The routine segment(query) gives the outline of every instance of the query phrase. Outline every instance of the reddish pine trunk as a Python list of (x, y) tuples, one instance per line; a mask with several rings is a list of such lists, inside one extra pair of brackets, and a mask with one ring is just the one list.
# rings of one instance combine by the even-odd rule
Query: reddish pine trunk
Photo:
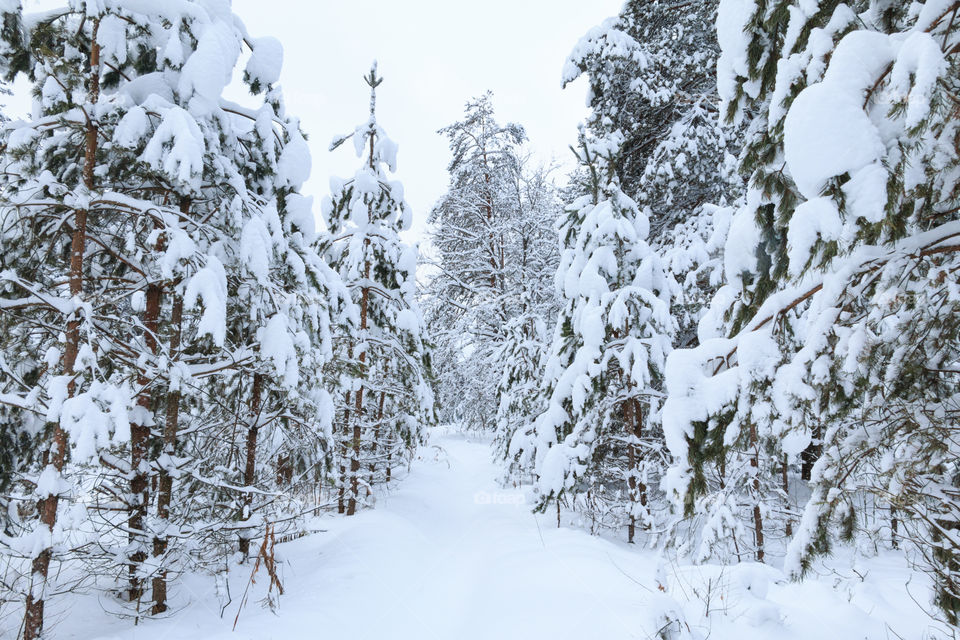
[[(42, 550), (32, 563), (32, 573), (30, 591), (26, 597), (24, 620), (24, 640), (36, 640), (43, 633), (44, 619), (44, 594), (53, 552), (49, 547)], [(71, 297), (82, 297), (84, 280), (83, 267), (88, 216), (88, 210), (78, 210), (75, 214), (74, 228), (71, 243), (69, 271), (69, 285)], [(80, 344), (80, 321), (74, 313), (68, 320), (63, 361), (64, 375), (71, 376), (75, 373), (75, 366)], [(85, 137), (83, 178), (86, 188), (92, 191), (94, 187), (94, 168), (98, 146), (98, 130), (95, 121), (89, 120)], [(93, 23), (90, 57), (89, 104), (95, 104), (99, 98), (100, 46), (96, 43), (99, 24), (99, 19)], [(54, 424), (50, 451), (44, 455), (46, 465), (52, 464), (58, 474), (63, 470), (66, 458), (67, 437), (58, 424)], [(51, 495), (42, 498), (38, 505), (41, 523), (52, 531), (56, 524), (59, 496)], [(76, 392), (75, 382), (71, 380), (68, 386), (68, 396), (72, 397)]]
[[(339, 476), (340, 480), (338, 488), (338, 514), (344, 514), (346, 509), (345, 500), (345, 489), (347, 481), (347, 469), (345, 463), (349, 448), (345, 443), (341, 451), (339, 470)], [(350, 412), (351, 394), (348, 390), (345, 395), (345, 400), (346, 408), (344, 416), (344, 436), (349, 435), (350, 429)], [(349, 356), (352, 358), (352, 348)]]
[[(145, 522), (149, 500), (149, 464), (147, 458), (151, 430), (149, 424), (131, 424), (131, 467), (132, 473), (130, 481), (131, 503), (128, 507), (128, 537), (131, 548), (141, 547), (130, 555), (128, 567), (129, 598), (131, 602), (139, 601), (143, 594), (142, 578), (138, 575), (140, 566), (146, 560), (147, 552), (143, 543)], [(146, 307), (144, 315), (145, 343), (148, 350), (155, 356), (158, 350), (157, 337), (161, 290), (158, 284), (150, 284), (147, 289), (146, 298)], [(151, 380), (142, 372), (138, 378), (138, 385), (141, 389), (138, 399), (138, 404), (144, 417), (151, 414), (152, 405)]]
[[(360, 448), (362, 433), (362, 425), (364, 388), (362, 384), (356, 392), (354, 414), (352, 452), (350, 464), (350, 493), (347, 505), (346, 515), (351, 516), (356, 513), (357, 501), (359, 494)], [(367, 328), (367, 322), (370, 287), (364, 287), (362, 291), (361, 308), (361, 332), (365, 332)], [(366, 349), (359, 356), (361, 372), (365, 370), (366, 360)], [(370, 273), (370, 265), (368, 261), (365, 271), (365, 277), (369, 279)]]
[[(178, 384), (177, 390), (168, 387), (166, 401), (166, 413), (163, 434), (163, 452), (168, 458), (168, 463), (176, 452), (176, 445), (179, 426), (180, 393)], [(162, 526), (169, 520), (173, 486), (173, 477), (166, 468), (160, 468), (157, 490), (157, 513)], [(171, 317), (172, 331), (169, 346), (169, 356), (175, 362), (179, 359), (182, 336), (182, 324), (183, 300), (177, 295), (173, 301)], [(167, 571), (161, 568), (152, 581), (153, 615), (167, 611)], [(168, 545), (165, 537), (157, 536), (153, 542), (153, 555), (161, 564)], [(180, 211), (185, 214), (189, 213), (192, 199), (184, 197), (180, 202)]]
[[(35, 640), (42, 633), (44, 621), (44, 594), (53, 550), (46, 548), (32, 561), (32, 574), (31, 589), (27, 596), (25, 609), (24, 632), (24, 640)], [(64, 432), (57, 423), (54, 427), (53, 441), (49, 454), (44, 455), (48, 464), (52, 464), (58, 473), (64, 468), (67, 440)], [(52, 531), (56, 522), (59, 497), (54, 494), (39, 500), (40, 522)], [(77, 350), (75, 348), (69, 370), (64, 366), (68, 374), (72, 372), (72, 367), (75, 362)]]
[[(257, 443), (261, 406), (262, 384), (262, 375), (258, 373), (253, 376), (253, 386), (250, 404), (250, 416), (246, 444), (246, 460), (244, 476), (244, 485), (248, 490), (244, 495), (243, 503), (244, 503), (243, 513), (245, 520), (250, 517), (253, 495), (251, 491), (255, 481)], [(239, 550), (245, 559), (249, 553), (250, 539), (242, 534), (239, 543)]]
[[(163, 434), (163, 453), (170, 458), (175, 455), (179, 424), (180, 390), (168, 389), (167, 397), (166, 416)], [(161, 468), (159, 475), (157, 503), (158, 518), (163, 526), (169, 518), (173, 486), (173, 478), (166, 468)], [(171, 318), (173, 331), (170, 341), (170, 356), (175, 362), (179, 356), (182, 328), (183, 301), (178, 296), (174, 301)], [(153, 579), (152, 585), (153, 605), (152, 613), (156, 615), (167, 610), (167, 571), (162, 568)], [(166, 537), (154, 537), (153, 554), (160, 562), (167, 549)]]

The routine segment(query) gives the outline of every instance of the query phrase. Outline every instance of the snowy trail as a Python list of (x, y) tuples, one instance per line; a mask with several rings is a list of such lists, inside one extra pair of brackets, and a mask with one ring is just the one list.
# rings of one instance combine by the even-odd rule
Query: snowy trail
[[(495, 481), (497, 471), (491, 463), (488, 443), (450, 435), (436, 442), (442, 449), (427, 449), (396, 493), (353, 520), (339, 520), (321, 540), (318, 554), (304, 554), (302, 549), (284, 551), (292, 561), (287, 580), (292, 594), (281, 602), (283, 617), (266, 619), (241, 618), (241, 628), (252, 637), (295, 637), (305, 611), (323, 621), (328, 637), (377, 638), (392, 637), (446, 640), (450, 638), (601, 638), (640, 638), (639, 617), (625, 616), (645, 590), (621, 573), (604, 551), (621, 552), (613, 543), (601, 543), (591, 550), (584, 549), (582, 532), (550, 529), (549, 518), (540, 516), (540, 525), (523, 501), (521, 491), (501, 491)], [(637, 573), (649, 562), (636, 557), (619, 559)], [(581, 602), (556, 620), (558, 605)]]
[[(104, 615), (98, 607), (76, 604), (61, 613), (53, 637), (77, 640), (195, 640), (220, 639), (291, 640), (325, 638), (425, 640), (536, 639), (612, 640), (656, 637), (667, 612), (679, 612), (693, 628), (692, 636), (673, 621), (671, 638), (735, 638), (739, 640), (810, 640), (829, 628), (833, 639), (887, 638), (883, 615), (903, 637), (920, 639), (927, 620), (902, 598), (903, 572), (899, 566), (879, 559), (868, 570), (879, 579), (860, 584), (788, 583), (776, 569), (749, 564), (736, 568), (667, 566), (669, 577), (660, 576), (670, 594), (659, 591), (656, 555), (628, 545), (592, 536), (577, 528), (557, 528), (553, 515), (533, 515), (519, 490), (500, 490), (488, 443), (458, 434), (440, 434), (425, 448), (407, 476), (373, 508), (352, 518), (336, 517), (319, 520), (326, 532), (278, 546), (285, 590), (277, 615), (259, 605), (267, 579), (262, 576), (240, 616), (236, 632), (230, 631), (250, 568), (235, 570), (230, 582), (233, 600), (221, 619), (209, 577), (193, 576), (181, 582), (180, 599), (188, 604), (169, 619), (148, 621), (138, 626)], [(713, 580), (711, 616), (703, 618), (707, 580)], [(717, 588), (718, 577), (725, 579), (722, 591)]]

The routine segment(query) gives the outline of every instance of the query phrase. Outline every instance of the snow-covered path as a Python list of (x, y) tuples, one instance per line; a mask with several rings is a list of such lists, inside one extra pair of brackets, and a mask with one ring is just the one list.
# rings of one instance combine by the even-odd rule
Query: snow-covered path
[[(650, 561), (625, 553), (613, 544), (594, 539), (585, 547), (583, 532), (556, 528), (549, 517), (532, 515), (519, 490), (503, 491), (497, 485), (487, 443), (453, 435), (437, 440), (437, 448), (428, 448), (396, 493), (354, 519), (341, 519), (320, 539), (316, 554), (301, 548), (284, 550), (291, 563), (285, 574), (288, 593), (281, 602), (282, 617), (242, 615), (240, 629), (254, 638), (299, 638), (307, 611), (328, 638), (415, 638), (443, 640), (454, 638), (642, 638), (638, 602), (646, 591), (619, 570), (638, 578)], [(298, 543), (300, 547), (318, 544), (314, 541)]]
[(231, 631), (250, 566), (236, 568), (231, 579), (232, 602), (221, 617), (210, 577), (194, 576), (181, 582), (178, 595), (183, 607), (168, 619), (147, 621), (136, 628), (76, 599), (61, 611), (52, 637), (76, 640), (338, 639), (365, 640), (604, 639), (657, 638), (661, 628), (677, 639), (796, 640), (824, 637), (846, 640), (892, 637), (885, 624), (903, 638), (924, 639), (929, 621), (902, 591), (906, 573), (901, 561), (878, 558), (859, 570), (872, 578), (864, 582), (849, 571), (831, 573), (826, 580), (790, 583), (774, 568), (750, 564), (732, 568), (659, 566), (656, 555), (622, 543), (592, 536), (577, 528), (557, 528), (553, 515), (532, 515), (521, 491), (500, 489), (488, 443), (458, 434), (440, 432), (414, 463), (411, 470), (377, 506), (352, 518), (328, 517), (319, 521), (326, 532), (278, 546), (285, 591), (277, 615), (259, 605), (268, 581), (262, 573), (235, 630)]

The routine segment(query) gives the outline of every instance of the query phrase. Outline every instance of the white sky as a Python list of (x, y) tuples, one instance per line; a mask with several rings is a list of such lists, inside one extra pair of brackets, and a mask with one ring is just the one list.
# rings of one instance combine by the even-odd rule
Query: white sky
[[(562, 91), (560, 84), (562, 66), (580, 37), (596, 24), (619, 11), (623, 0), (342, 0), (233, 0), (234, 11), (242, 18), (252, 36), (276, 36), (284, 45), (284, 64), (281, 79), (289, 113), (299, 118), (310, 139), (314, 170), (303, 191), (316, 197), (315, 210), (328, 189), (330, 175), (349, 177), (359, 165), (350, 144), (328, 153), (329, 142), (337, 135), (350, 132), (368, 116), (368, 89), (361, 78), (376, 58), (384, 82), (378, 90), (378, 120), (399, 147), (397, 178), (404, 182), (406, 198), (413, 209), (412, 240), (421, 238), (429, 210), (446, 188), (449, 154), (446, 141), (435, 131), (461, 118), (465, 101), (492, 89), (498, 120), (517, 122), (526, 127), (531, 147), (544, 162), (555, 160), (570, 164), (569, 146), (576, 141), (576, 125), (586, 116), (584, 79)], [(29, 107), (23, 94), (9, 100), (10, 116), (17, 117)], [(52, 0), (25, 0), (27, 12), (50, 4)]]

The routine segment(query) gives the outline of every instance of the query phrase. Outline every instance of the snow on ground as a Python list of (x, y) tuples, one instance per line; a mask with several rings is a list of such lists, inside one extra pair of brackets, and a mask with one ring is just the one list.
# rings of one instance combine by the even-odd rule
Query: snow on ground
[(232, 602), (221, 616), (211, 577), (192, 576), (179, 589), (183, 607), (169, 618), (139, 624), (105, 615), (94, 599), (75, 599), (58, 614), (52, 637), (64, 640), (174, 640), (342, 638), (361, 639), (555, 639), (702, 638), (747, 640), (933, 638), (931, 623), (907, 593), (904, 584), (911, 579), (910, 591), (923, 602), (928, 586), (893, 556), (857, 561), (856, 570), (819, 566), (820, 578), (800, 584), (786, 582), (778, 569), (752, 563), (737, 567), (681, 566), (659, 559), (654, 553), (571, 528), (557, 529), (554, 515), (532, 515), (521, 490), (500, 489), (488, 443), (469, 436), (438, 430), (404, 479), (372, 509), (352, 518), (328, 517), (319, 521), (325, 532), (278, 546), (285, 591), (276, 614), (260, 604), (268, 579), (261, 572), (233, 633), (231, 629), (251, 567), (235, 567), (231, 581)]

